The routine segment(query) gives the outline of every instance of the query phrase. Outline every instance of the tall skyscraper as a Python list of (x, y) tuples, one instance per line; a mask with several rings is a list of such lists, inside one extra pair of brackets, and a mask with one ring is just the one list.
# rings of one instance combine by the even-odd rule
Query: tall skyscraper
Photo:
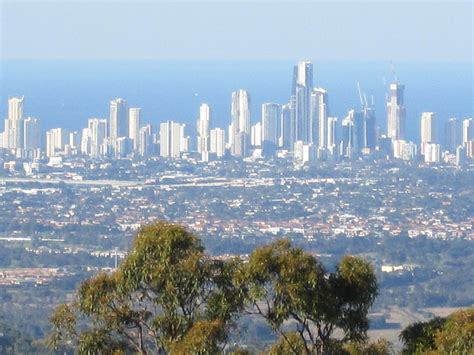
[(434, 112), (423, 112), (421, 116), (421, 131), (420, 129), (421, 137), (421, 154), (425, 154), (425, 148), (426, 144), (431, 143), (436, 143), (436, 116)]
[(250, 108), (250, 97), (247, 91), (241, 89), (232, 93), (232, 104), (231, 108), (232, 126), (232, 130), (231, 134), (232, 136), (231, 153), (235, 156), (245, 156), (247, 151), (247, 145), (250, 140), (251, 127)]
[(160, 130), (159, 134), (160, 138), (160, 156), (164, 157), (179, 158), (182, 152), (187, 150), (187, 139), (184, 134), (185, 125), (177, 123), (173, 121), (169, 121), (160, 124)]
[(139, 133), (141, 125), (141, 109), (139, 108), (130, 108), (129, 111), (129, 123), (128, 136), (132, 141), (133, 146), (133, 150), (136, 151), (138, 150), (139, 138)]
[(311, 93), (313, 89), (313, 66), (311, 62), (307, 61), (300, 61), (295, 65), (294, 69), (292, 87), (292, 100), (294, 103), (293, 110), (294, 108), (294, 128), (295, 134), (294, 141), (302, 141), (306, 143), (311, 141), (311, 127), (312, 125), (311, 120), (310, 107)]
[(314, 143), (318, 143), (318, 147), (321, 149), (327, 149), (328, 123), (327, 119), (328, 115), (328, 98), (327, 91), (321, 88), (316, 88), (312, 90), (311, 99), (311, 108), (313, 120), (312, 129), (312, 135), (311, 139)]
[(128, 137), (129, 121), (127, 103), (124, 99), (120, 98), (116, 98), (110, 102), (110, 120), (109, 122), (110, 126), (109, 131), (110, 137), (110, 141), (113, 147), (118, 137)]
[(375, 108), (372, 106), (370, 107), (364, 104), (363, 111), (365, 130), (364, 144), (362, 148), (369, 148), (371, 151), (374, 150), (377, 144), (376, 120), (375, 113)]
[(209, 151), (210, 139), (210, 126), (211, 112), (210, 108), (208, 104), (203, 103), (200, 107), (199, 112), (199, 117), (197, 123), (197, 149), (199, 153), (204, 153)]
[(456, 154), (456, 150), (459, 145), (461, 144), (460, 133), (460, 128), (459, 121), (455, 118), (451, 118), (446, 122), (445, 129), (445, 147), (450, 153), (455, 154)]
[(107, 135), (107, 120), (105, 119), (93, 118), (88, 120), (88, 125), (90, 137), (90, 152), (89, 154), (93, 157), (97, 157), (105, 154), (107, 150), (103, 147), (106, 143)]
[(337, 130), (336, 131), (337, 118), (335, 117), (328, 117), (327, 122), (328, 127), (327, 128), (327, 148), (329, 152), (332, 156), (336, 151), (337, 138), (336, 134)]
[(474, 140), (474, 120), (473, 118), (470, 118), (463, 120), (462, 131), (462, 144), (466, 146), (469, 141)]
[(279, 139), (278, 143), (279, 147), (289, 150), (293, 149), (292, 148), (294, 137), (293, 139), (292, 120), (292, 115), (294, 112), (291, 107), (291, 103), (283, 105), (281, 109), (281, 116), (280, 120), (281, 120), (280, 126)]
[(262, 106), (262, 139), (264, 146), (267, 142), (277, 146), (280, 128), (280, 115), (281, 117), (280, 109), (280, 105), (273, 103), (263, 103)]
[(393, 140), (403, 140), (405, 137), (405, 130), (406, 112), (404, 104), (404, 85), (397, 83), (390, 85), (390, 95), (387, 104), (387, 137)]
[(8, 99), (8, 117), (5, 121), (5, 137), (4, 135), (5, 142), (5, 146), (10, 149), (19, 149), (23, 148), (24, 142), (23, 144), (24, 134), (23, 111), (24, 97), (12, 97)]

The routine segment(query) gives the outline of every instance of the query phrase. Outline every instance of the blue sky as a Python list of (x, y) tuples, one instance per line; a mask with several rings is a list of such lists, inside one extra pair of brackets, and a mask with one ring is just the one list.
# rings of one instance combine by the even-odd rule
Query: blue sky
[(0, 0), (0, 55), (3, 60), (18, 59), (48, 59), (139, 60), (144, 59), (175, 60), (294, 60), (302, 58), (317, 60), (366, 61), (370, 60), (467, 62), (473, 59), (473, 3), (446, 1), (405, 1), (307, 2), (255, 1), (251, 2), (229, 1), (210, 2), (194, 1), (40, 1), (22, 1)]

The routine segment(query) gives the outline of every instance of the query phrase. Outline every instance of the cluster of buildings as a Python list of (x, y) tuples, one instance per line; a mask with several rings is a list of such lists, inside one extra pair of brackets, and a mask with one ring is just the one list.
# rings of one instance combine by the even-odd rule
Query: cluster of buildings
[[(6, 236), (31, 237), (31, 233), (39, 233), (43, 239), (63, 239), (67, 242), (78, 243), (80, 238), (90, 238), (92, 248), (109, 243), (112, 235), (116, 242), (124, 240), (120, 236), (129, 236), (142, 224), (157, 220), (168, 220), (188, 226), (202, 236), (223, 240), (257, 238), (264, 240), (284, 235), (290, 237), (294, 236), (311, 240), (321, 236), (329, 238), (339, 235), (351, 237), (384, 236), (424, 236), (441, 239), (474, 238), (474, 220), (465, 196), (470, 196), (473, 188), (468, 179), (460, 180), (452, 173), (453, 167), (426, 166), (420, 168), (392, 162), (378, 163), (363, 162), (338, 164), (328, 177), (317, 176), (323, 171), (311, 173), (314, 169), (307, 169), (307, 174), (291, 170), (291, 159), (284, 164), (279, 160), (249, 162), (237, 167), (232, 161), (222, 160), (196, 166), (191, 174), (192, 161), (174, 161), (175, 167), (159, 160), (158, 164), (136, 165), (128, 160), (120, 160), (126, 165), (116, 166), (105, 164), (92, 168), (69, 166), (69, 174), (82, 174), (90, 170), (98, 174), (88, 180), (79, 181), (62, 179), (66, 184), (47, 183), (40, 180), (5, 179), (0, 188), (0, 233)], [(137, 179), (134, 183), (122, 184), (97, 179), (100, 174), (110, 172), (116, 174), (118, 170), (136, 172), (137, 176), (155, 176), (154, 182)], [(242, 175), (235, 176), (238, 170)]]
[(212, 110), (206, 102), (200, 106), (196, 134), (192, 139), (188, 134), (186, 125), (172, 121), (160, 123), (158, 131), (154, 131), (151, 124), (143, 125), (140, 108), (129, 107), (126, 100), (119, 98), (111, 100), (109, 118), (90, 118), (82, 131), (69, 131), (63, 128), (48, 129), (43, 145), (38, 119), (23, 116), (24, 97), (13, 97), (8, 100), (8, 117), (5, 121), (4, 132), (0, 134), (0, 147), (12, 151), (17, 157), (33, 159), (44, 157), (78, 156), (121, 158), (132, 155), (144, 156), (151, 155), (173, 158), (178, 158), (187, 153), (196, 152), (203, 162), (230, 155), (239, 158), (293, 155), (298, 161), (305, 163), (317, 160), (333, 161), (357, 158), (361, 156), (375, 154), (407, 160), (419, 159), (429, 163), (449, 162), (460, 165), (468, 159), (474, 158), (474, 120), (470, 118), (462, 121), (452, 118), (446, 123), (444, 145), (440, 142), (437, 130), (436, 114), (432, 112), (423, 112), (420, 119), (421, 129), (420, 144), (408, 141), (406, 135), (406, 110), (404, 102), (404, 85), (397, 82), (390, 85), (387, 97), (387, 129), (385, 134), (378, 134), (374, 105), (359, 91), (361, 109), (350, 109), (346, 117), (340, 119), (330, 115), (328, 93), (325, 89), (313, 86), (313, 66), (311, 62), (302, 61), (295, 64), (290, 98), (287, 104), (262, 103), (260, 121), (252, 125), (249, 92), (241, 89), (232, 93), (230, 125), (226, 128), (212, 128)]

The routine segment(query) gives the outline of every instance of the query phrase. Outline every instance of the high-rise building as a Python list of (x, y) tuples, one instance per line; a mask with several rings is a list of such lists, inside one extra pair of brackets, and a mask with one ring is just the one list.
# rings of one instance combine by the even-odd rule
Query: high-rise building
[(148, 125), (145, 126), (140, 128), (139, 132), (138, 143), (138, 152), (140, 156), (145, 156), (149, 153), (150, 147), (152, 143), (152, 126), (148, 124)]
[(88, 120), (88, 125), (90, 137), (90, 147), (89, 154), (93, 157), (97, 157), (103, 155), (107, 152), (105, 147), (107, 140), (107, 119), (92, 118)]
[(128, 132), (129, 128), (129, 121), (127, 103), (124, 99), (120, 98), (116, 98), (110, 102), (110, 122), (109, 120), (110, 128), (109, 126), (110, 141), (113, 148), (118, 137), (127, 137), (129, 136)]
[(219, 158), (223, 157), (225, 154), (225, 132), (224, 130), (219, 128), (215, 128), (210, 131), (210, 152), (215, 154)]
[(280, 110), (280, 105), (273, 103), (263, 103), (262, 106), (262, 139), (263, 143), (268, 142), (276, 146), (278, 145), (278, 141), (280, 129), (280, 119), (281, 115)]
[(294, 132), (295, 134), (294, 141), (300, 140), (306, 143), (311, 141), (311, 128), (312, 124), (310, 110), (311, 93), (313, 89), (313, 66), (311, 62), (307, 61), (300, 61), (295, 65), (294, 69), (292, 87), (292, 100), (295, 104), (292, 107), (294, 111)]
[(23, 148), (27, 151), (32, 151), (41, 148), (40, 135), (40, 130), (39, 119), (33, 118), (34, 117), (29, 117), (24, 120), (24, 138), (23, 140), (24, 144)]
[[(232, 104), (231, 108), (232, 126), (230, 134), (232, 136), (231, 153), (236, 156), (246, 156), (242, 155), (243, 151), (246, 155), (247, 149), (247, 144), (249, 143), (251, 130), (250, 105), (250, 97), (247, 91), (241, 89), (232, 93)], [(239, 141), (237, 143), (237, 137), (239, 137)]]
[(409, 141), (401, 140), (392, 140), (393, 152), (394, 159), (395, 158), (405, 160), (412, 160), (416, 157), (417, 151), (417, 147), (415, 143)]
[(321, 88), (316, 88), (312, 90), (311, 99), (311, 104), (312, 120), (313, 122), (311, 126), (312, 128), (312, 132), (310, 137), (310, 141), (318, 144), (319, 149), (326, 149), (328, 146), (328, 119), (327, 121), (328, 113), (328, 98), (327, 91)]
[(423, 112), (421, 116), (421, 131), (420, 129), (421, 137), (421, 154), (425, 154), (425, 148), (426, 144), (431, 143), (436, 143), (436, 116), (434, 112)]
[(236, 136), (234, 138), (234, 146), (233, 144), (234, 150), (233, 155), (237, 157), (244, 157), (248, 155), (248, 148), (249, 144), (248, 140), (250, 139), (249, 135), (244, 132), (238, 132)]
[(19, 149), (23, 148), (24, 142), (23, 143), (24, 136), (23, 107), (24, 101), (24, 97), (12, 97), (8, 99), (8, 117), (5, 121), (4, 144), (5, 147), (11, 149)]
[(181, 152), (186, 151), (188, 147), (187, 146), (188, 144), (187, 139), (184, 134), (185, 125), (177, 123), (173, 121), (169, 121), (160, 124), (160, 130), (159, 134), (160, 138), (160, 156), (165, 157), (177, 158), (181, 156)]
[(291, 107), (291, 103), (283, 105), (281, 109), (281, 118), (278, 146), (285, 149), (290, 150), (292, 149), (294, 139), (293, 130), (293, 122), (292, 118), (294, 111)]
[(371, 151), (374, 150), (377, 144), (376, 120), (374, 107), (364, 106), (363, 108), (364, 124), (365, 126), (364, 143), (362, 148), (369, 148)]
[(327, 122), (328, 125), (327, 130), (327, 148), (329, 152), (332, 156), (336, 151), (337, 138), (336, 135), (337, 129), (336, 131), (337, 118), (335, 117), (328, 117)]
[(393, 140), (403, 140), (405, 137), (405, 130), (406, 112), (404, 104), (404, 85), (397, 83), (390, 85), (390, 92), (389, 99), (387, 103), (387, 137)]
[(441, 159), (441, 150), (440, 145), (435, 143), (425, 142), (424, 145), (424, 161), (428, 163), (439, 163)]
[(469, 141), (474, 140), (474, 120), (473, 118), (469, 118), (464, 120), (463, 119), (462, 132), (462, 145), (466, 145)]
[(68, 142), (69, 138), (69, 132), (62, 128), (55, 128), (46, 132), (46, 153), (47, 157), (53, 157), (58, 155), (56, 154), (63, 152), (65, 146)]
[(200, 107), (199, 112), (199, 117), (197, 123), (197, 151), (200, 153), (208, 152), (210, 143), (210, 128), (211, 112), (210, 108), (208, 104), (203, 103)]
[(139, 108), (130, 108), (129, 111), (129, 122), (128, 137), (132, 140), (133, 150), (136, 151), (138, 150), (139, 140), (139, 133), (141, 125), (141, 109)]
[(354, 154), (354, 147), (356, 139), (355, 136), (355, 127), (354, 129), (355, 122), (354, 118), (355, 110), (350, 110), (347, 116), (343, 119), (341, 124), (342, 128), (342, 135), (340, 145), (340, 153), (339, 151), (340, 156), (348, 158), (352, 158)]
[(251, 127), (251, 145), (255, 147), (261, 147), (262, 145), (262, 137), (263, 133), (262, 128), (262, 124), (261, 122), (257, 122), (256, 124)]
[(81, 139), (80, 132), (76, 131), (73, 131), (69, 133), (69, 142), (68, 144), (70, 145), (71, 149), (75, 150), (80, 149), (81, 141)]
[(460, 130), (459, 121), (455, 118), (451, 118), (446, 122), (445, 129), (445, 147), (450, 153), (455, 154), (456, 152), (457, 147), (461, 144), (460, 134)]

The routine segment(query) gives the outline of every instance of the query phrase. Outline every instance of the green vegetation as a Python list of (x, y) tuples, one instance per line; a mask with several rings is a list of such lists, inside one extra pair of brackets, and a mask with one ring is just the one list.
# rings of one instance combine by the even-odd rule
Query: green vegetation
[(474, 307), (456, 312), (445, 318), (435, 318), (426, 322), (418, 322), (411, 325), (404, 329), (400, 335), (400, 338), (404, 344), (403, 354), (472, 354), (474, 351)]
[[(73, 349), (82, 354), (122, 352), (174, 354), (208, 354), (221, 353), (227, 347), (238, 318), (250, 314), (262, 318), (281, 337), (269, 350), (270, 354), (288, 353), (299, 354), (331, 354), (348, 344), (356, 344), (353, 349), (363, 349), (368, 327), (367, 313), (377, 294), (377, 284), (373, 268), (361, 258), (344, 257), (332, 273), (328, 272), (316, 258), (286, 241), (281, 241), (254, 250), (247, 263), (237, 259), (224, 261), (211, 258), (205, 254), (200, 240), (183, 227), (161, 222), (141, 229), (136, 237), (130, 254), (115, 272), (107, 274), (102, 273), (82, 284), (73, 303), (59, 306), (51, 318), (53, 330), (49, 338), (49, 345), (56, 350), (66, 351)], [(342, 337), (334, 338), (335, 329), (342, 331)]]

